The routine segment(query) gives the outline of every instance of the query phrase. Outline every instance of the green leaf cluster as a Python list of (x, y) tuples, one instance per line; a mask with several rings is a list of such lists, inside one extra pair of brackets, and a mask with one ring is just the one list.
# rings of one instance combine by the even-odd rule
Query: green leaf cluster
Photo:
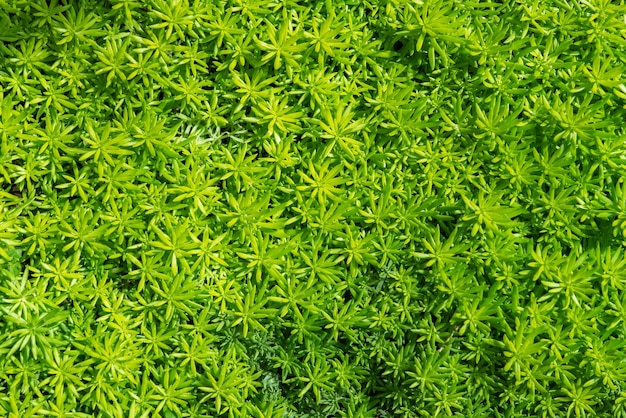
[(626, 128), (626, 22), (624, 1), (517, 0), (464, 2), (459, 0), (302, 1), (296, 0), (0, 0), (0, 416), (15, 417), (523, 417), (626, 417)]

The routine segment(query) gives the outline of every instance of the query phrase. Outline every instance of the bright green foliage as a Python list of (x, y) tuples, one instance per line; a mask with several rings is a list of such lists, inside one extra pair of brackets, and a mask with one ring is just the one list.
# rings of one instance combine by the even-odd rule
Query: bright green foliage
[(623, 0), (381, 0), (377, 1), (221, 0), (0, 0), (0, 417), (253, 417), (257, 418), (334, 417), (626, 417), (626, 5)]

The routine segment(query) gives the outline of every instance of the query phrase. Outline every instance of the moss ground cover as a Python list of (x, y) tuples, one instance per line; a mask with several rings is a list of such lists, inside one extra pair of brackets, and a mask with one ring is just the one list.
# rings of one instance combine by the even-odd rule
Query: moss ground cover
[(421, 0), (339, 1), (257, 0), (0, 0), (0, 417), (529, 417), (626, 417), (626, 131), (626, 6), (622, 0), (507, 0), (499, 1)]

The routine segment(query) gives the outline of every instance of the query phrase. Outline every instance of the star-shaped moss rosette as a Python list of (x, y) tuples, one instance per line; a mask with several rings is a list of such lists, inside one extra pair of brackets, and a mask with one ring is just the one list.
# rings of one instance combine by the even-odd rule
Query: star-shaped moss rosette
[(289, 0), (1, 0), (0, 5), (0, 417), (266, 417), (626, 417), (626, 185), (626, 83), (626, 6), (623, 1), (523, 0), (461, 2), (456, 0), (306, 1)]

